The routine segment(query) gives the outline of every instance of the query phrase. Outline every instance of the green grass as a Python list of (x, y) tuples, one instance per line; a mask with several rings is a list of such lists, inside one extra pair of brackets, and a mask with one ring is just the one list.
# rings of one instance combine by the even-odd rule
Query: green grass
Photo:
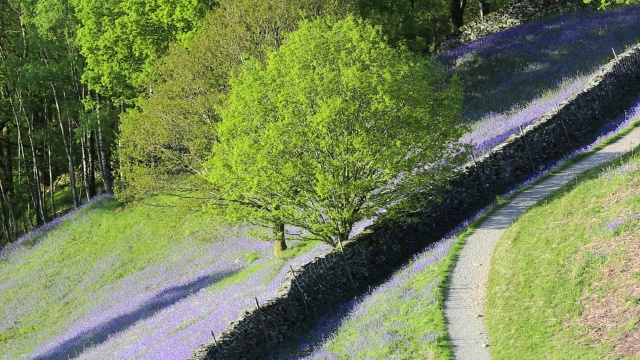
[[(163, 261), (172, 249), (194, 239), (183, 236), (175, 236), (176, 232), (187, 233), (201, 228), (202, 219), (192, 215), (184, 217), (165, 217), (167, 210), (150, 209), (142, 205), (116, 214), (114, 212), (121, 204), (114, 200), (103, 200), (86, 207), (71, 221), (64, 221), (54, 230), (44, 236), (48, 241), (40, 242), (35, 250), (0, 261), (0, 283), (9, 283), (13, 285), (2, 291), (0, 298), (0, 313), (16, 313), (11, 307), (21, 303), (33, 303), (33, 298), (38, 298), (38, 305), (31, 307), (30, 311), (18, 317), (17, 325), (8, 332), (3, 332), (0, 341), (0, 348), (8, 347), (7, 342), (22, 342), (30, 337), (38, 337), (46, 333), (56, 333), (85, 313), (94, 300), (90, 294), (94, 294), (107, 284), (135, 273), (151, 264)], [(110, 264), (109, 270), (96, 273), (94, 269), (107, 259)], [(209, 234), (201, 233), (195, 240), (202, 240)], [(83, 279), (91, 277), (92, 281), (84, 283)]]
[[(451, 271), (461, 249), (469, 235), (506, 200), (497, 198), (498, 205), (490, 209), (465, 229), (453, 237), (448, 243), (442, 242), (440, 246), (426, 251), (401, 269), (387, 282), (374, 290), (357, 304), (343, 323), (339, 325), (324, 343), (322, 349), (314, 352), (314, 359), (323, 358), (354, 359), (454, 359), (446, 329), (443, 306)], [(308, 352), (298, 352), (298, 356), (308, 355)]]
[[(486, 307), (486, 318), (494, 359), (535, 358), (574, 359), (593, 359), (620, 358), (613, 351), (613, 342), (600, 339), (596, 341), (585, 336), (585, 325), (580, 323), (584, 299), (590, 295), (603, 297), (607, 288), (597, 285), (603, 281), (603, 269), (621, 260), (623, 250), (614, 246), (612, 252), (589, 250), (595, 242), (615, 244), (617, 240), (630, 232), (638, 234), (640, 222), (630, 217), (619, 227), (610, 232), (608, 225), (628, 214), (640, 214), (640, 196), (624, 196), (640, 177), (640, 173), (636, 171), (616, 175), (615, 170), (604, 177), (602, 167), (583, 175), (577, 184), (571, 183), (534, 207), (512, 225), (497, 245), (492, 262)], [(640, 162), (640, 157), (629, 155), (608, 166)], [(617, 194), (621, 200), (611, 204), (611, 198)], [(633, 330), (636, 325), (632, 322), (628, 327)]]
[(434, 301), (432, 292), (439, 290), (439, 280), (447, 265), (447, 261), (441, 261), (435, 266), (431, 267), (394, 288), (377, 290), (377, 296), (364, 302), (360, 308), (345, 322), (336, 336), (325, 345), (326, 349), (341, 359), (357, 358), (378, 359), (431, 359), (450, 358), (449, 350), (446, 345), (444, 318), (438, 308), (440, 303)]
[[(110, 294), (122, 287), (130, 276), (137, 283), (142, 281), (147, 288), (171, 286), (167, 281), (180, 284), (180, 278), (172, 280), (173, 268), (186, 268), (194, 276), (211, 265), (210, 246), (219, 241), (229, 241), (229, 246), (239, 246), (241, 238), (246, 238), (241, 230), (228, 227), (203, 212), (189, 210), (184, 201), (169, 197), (153, 198), (154, 206), (140, 204), (125, 206), (114, 199), (103, 199), (92, 203), (53, 229), (37, 236), (38, 240), (18, 248), (9, 256), (0, 256), (0, 310), (3, 320), (0, 325), (0, 358), (23, 358), (57, 335), (67, 331), (72, 324), (86, 320), (85, 316), (96, 308), (108, 306)], [(287, 263), (288, 259), (311, 250), (317, 243), (297, 243), (280, 258), (271, 257), (269, 246), (261, 246), (259, 251), (250, 248), (234, 250), (234, 259), (222, 260), (232, 263), (235, 258), (236, 270), (201, 291), (204, 295), (240, 284), (256, 273), (263, 272), (269, 274), (258, 276), (259, 281), (271, 281)], [(168, 267), (162, 278), (138, 279), (141, 272), (157, 266)], [(188, 327), (199, 319), (186, 319), (174, 332)], [(260, 243), (258, 239), (241, 244)], [(256, 282), (255, 287), (267, 286)], [(178, 201), (182, 202), (180, 207), (175, 207)]]
[[(513, 197), (544, 180), (549, 176), (568, 167), (592, 153), (615, 141), (640, 125), (640, 119), (587, 152), (579, 154), (569, 159), (552, 171), (505, 198), (497, 196), (495, 205), (470, 225), (461, 233), (457, 235), (457, 239), (452, 245), (449, 253), (425, 271), (417, 273), (399, 288), (383, 289), (370, 299), (365, 299), (368, 310), (362, 315), (352, 316), (346, 320), (325, 344), (325, 349), (340, 359), (359, 358), (391, 358), (452, 359), (451, 345), (447, 338), (443, 306), (445, 293), (449, 283), (449, 277), (458, 255), (466, 240), (483, 221), (509, 201)], [(385, 342), (375, 338), (364, 340), (368, 333), (372, 333), (380, 337), (380, 331), (370, 331), (380, 322), (387, 324), (385, 333), (399, 335), (400, 341)], [(430, 284), (439, 283), (437, 289), (436, 302), (423, 302), (418, 305), (414, 300), (425, 290), (425, 284)], [(596, 256), (585, 260), (585, 270), (599, 265), (603, 258)], [(583, 356), (598, 356), (592, 354), (590, 347), (583, 352), (568, 353), (567, 359)], [(600, 168), (579, 176), (578, 179), (586, 179), (598, 176), (604, 167)], [(434, 341), (424, 341), (421, 337), (427, 334), (437, 334)], [(552, 289), (561, 297), (567, 293), (565, 289)], [(505, 359), (518, 358), (510, 353), (510, 345)], [(576, 183), (571, 183), (561, 191), (568, 192)], [(353, 345), (367, 343), (366, 349)], [(628, 155), (617, 162), (630, 161)], [(503, 325), (510, 326), (510, 321), (506, 320)], [(637, 322), (632, 322), (629, 327), (637, 326)], [(412, 298), (405, 294), (415, 292)], [(640, 279), (640, 268), (636, 275)], [(527, 359), (537, 357), (523, 356)], [(544, 276), (539, 278), (546, 281)], [(527, 264), (522, 268), (527, 269)]]

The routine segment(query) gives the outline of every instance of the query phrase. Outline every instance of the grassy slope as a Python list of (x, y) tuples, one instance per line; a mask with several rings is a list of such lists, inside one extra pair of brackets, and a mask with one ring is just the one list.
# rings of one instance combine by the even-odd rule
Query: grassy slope
[(639, 156), (635, 155), (619, 164), (590, 172), (579, 183), (563, 188), (549, 199), (536, 206), (514, 223), (497, 245), (492, 264), (486, 313), (493, 354), (496, 359), (528, 358), (587, 359), (619, 358), (636, 354), (640, 348), (632, 346), (640, 337), (640, 265), (637, 261), (640, 235), (640, 189)]
[[(250, 303), (253, 295), (268, 294), (279, 282), (285, 261), (271, 258), (269, 246), (246, 238), (241, 232), (228, 233), (213, 221), (192, 213), (175, 213), (172, 208), (151, 208), (142, 206), (117, 212), (117, 202), (102, 199), (46, 235), (34, 248), (21, 248), (11, 255), (0, 259), (0, 313), (4, 314), (0, 326), (0, 358), (32, 357), (52, 352), (59, 355), (81, 352), (84, 358), (100, 356), (153, 358), (157, 354), (149, 349), (165, 346), (168, 341), (183, 346), (175, 357), (185, 357), (195, 345), (208, 340), (210, 328), (217, 332), (241, 312), (245, 300)], [(403, 270), (392, 282), (395, 286), (383, 285), (361, 303), (327, 347), (341, 354), (341, 358), (359, 357), (450, 358), (440, 306), (447, 271), (460, 245), (459, 240), (450, 252), (432, 249)], [(502, 72), (511, 63), (514, 71), (527, 65), (526, 59), (516, 53), (517, 61), (509, 61), (503, 57), (483, 60), (482, 56), (474, 54), (473, 66), (464, 68), (461, 76), (491, 84), (494, 72)], [(557, 84), (557, 79), (542, 83), (537, 91), (545, 93)], [(166, 292), (173, 293), (180, 291), (170, 302), (158, 301)], [(622, 48), (629, 40), (624, 29), (619, 36)], [(506, 94), (515, 92), (508, 85), (496, 89)], [(240, 302), (238, 306), (225, 308), (227, 299)], [(161, 348), (163, 358), (172, 358), (170, 349)], [(138, 316), (120, 324), (123, 314)], [(509, 109), (520, 100), (494, 109)], [(311, 256), (308, 248), (293, 250)], [(375, 338), (379, 346), (364, 346)], [(527, 81), (528, 91), (536, 87)], [(225, 239), (224, 245), (211, 239)], [(500, 62), (501, 67), (486, 66)], [(129, 306), (121, 309), (119, 303), (125, 303)], [(502, 57), (509, 52), (503, 48)], [(467, 86), (483, 87), (475, 83)]]
[[(470, 55), (463, 51), (444, 54), (451, 59), (465, 59), (457, 71), (468, 89), (475, 87), (479, 90), (468, 95), (472, 97), (503, 99), (495, 102), (478, 101), (477, 110), (467, 103), (467, 111), (476, 115), (517, 107), (521, 102), (537, 98), (532, 93), (544, 94), (541, 99), (564, 100), (549, 94), (565, 92), (564, 87), (573, 87), (572, 81), (563, 81), (563, 86), (556, 89), (558, 78), (592, 70), (609, 59), (612, 46), (622, 49), (640, 39), (634, 28), (640, 7), (635, 7), (622, 18), (619, 13), (608, 13), (571, 15), (550, 19), (486, 39), (470, 44), (472, 49)], [(454, 239), (443, 240), (435, 252), (431, 249), (422, 254), (413, 262), (397, 272), (391, 280), (374, 290), (341, 319), (333, 324), (333, 334), (322, 340), (308, 339), (299, 355), (307, 355), (310, 348), (316, 347), (308, 359), (336, 358), (341, 359), (395, 358), (400, 359), (452, 359), (442, 312), (442, 300), (451, 266), (468, 233), (473, 232), (473, 225)], [(563, 27), (568, 27), (574, 40), (579, 37), (582, 49), (572, 52), (571, 41), (545, 41), (563, 32)], [(540, 116), (539, 112), (553, 108), (539, 105), (542, 100), (537, 100), (533, 109), (525, 109), (529, 116)], [(544, 71), (521, 71), (541, 62), (546, 63), (542, 68), (557, 71), (551, 74)], [(538, 49), (546, 43), (546, 54), (553, 54), (540, 59), (532, 48)], [(422, 263), (428, 258), (432, 263), (417, 272), (415, 264)], [(592, 33), (579, 26), (581, 19), (590, 24)], [(504, 80), (499, 87), (493, 86), (495, 78)], [(520, 90), (524, 83), (528, 91), (525, 95)], [(492, 54), (483, 55), (485, 51)]]
[[(3, 315), (0, 324), (0, 357), (6, 359), (32, 357), (53, 351), (58, 356), (80, 353), (90, 346), (108, 352), (110, 347), (106, 337), (120, 335), (121, 330), (131, 328), (156, 317), (155, 313), (166, 310), (197, 293), (203, 298), (202, 311), (176, 319), (169, 332), (197, 332), (184, 351), (178, 354), (166, 353), (169, 358), (186, 357), (197, 344), (207, 341), (210, 334), (197, 326), (202, 320), (216, 315), (213, 302), (207, 305), (206, 301), (248, 279), (261, 282), (254, 285), (250, 295), (258, 295), (264, 302), (266, 292), (273, 293), (273, 282), (282, 275), (282, 269), (289, 257), (309, 251), (310, 247), (295, 247), (284, 259), (273, 259), (270, 244), (250, 239), (237, 229), (222, 228), (213, 220), (200, 213), (168, 207), (137, 206), (123, 210), (118, 202), (108, 198), (96, 201), (50, 231), (39, 235), (35, 245), (25, 245), (0, 258), (0, 311)], [(218, 332), (250, 302), (242, 300), (242, 289), (238, 289), (237, 299), (239, 307), (219, 316), (221, 323), (210, 322), (207, 327)], [(144, 357), (146, 352), (141, 349), (131, 354)], [(155, 199), (166, 205), (175, 200)], [(153, 330), (140, 330), (150, 338)], [(152, 342), (145, 344), (138, 347), (159, 345)], [(119, 348), (114, 345), (112, 350), (116, 356)]]

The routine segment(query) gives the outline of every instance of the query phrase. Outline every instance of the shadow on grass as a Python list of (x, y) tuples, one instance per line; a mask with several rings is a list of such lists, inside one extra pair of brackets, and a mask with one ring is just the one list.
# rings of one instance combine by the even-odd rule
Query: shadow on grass
[(572, 78), (579, 74), (586, 74), (614, 57), (614, 51), (619, 54), (638, 41), (637, 24), (640, 18), (640, 6), (629, 6), (615, 10), (603, 12), (581, 12), (552, 17), (493, 34), (472, 43), (442, 53), (438, 56), (442, 62), (456, 69), (465, 84), (465, 113), (467, 118), (474, 121), (491, 112), (499, 113), (508, 110), (516, 104), (526, 104), (548, 91), (555, 89), (562, 80)]
[(150, 300), (136, 309), (128, 313), (116, 317), (76, 336), (65, 341), (48, 352), (42, 355), (35, 357), (34, 360), (41, 360), (66, 359), (75, 357), (82, 353), (87, 348), (103, 343), (111, 336), (141, 321), (153, 316), (157, 312), (169, 307), (186, 298), (192, 294), (213, 284), (224, 277), (231, 275), (238, 271), (229, 271), (203, 276), (198, 278), (193, 281), (183, 285), (167, 288), (156, 295)]
[(263, 360), (274, 360), (278, 359), (289, 360), (299, 359), (310, 355), (315, 351), (321, 348), (333, 332), (339, 329), (342, 325), (349, 317), (351, 312), (366, 295), (362, 295), (356, 299), (345, 302), (338, 305), (331, 311), (321, 316), (316, 320), (316, 324), (309, 330), (300, 332), (297, 336), (286, 343), (280, 346), (269, 356)]

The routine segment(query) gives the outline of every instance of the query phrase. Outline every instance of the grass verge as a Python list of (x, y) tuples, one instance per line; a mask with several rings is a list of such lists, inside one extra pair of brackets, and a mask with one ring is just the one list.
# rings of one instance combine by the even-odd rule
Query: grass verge
[(633, 276), (640, 268), (630, 269), (638, 255), (638, 236), (640, 232), (640, 189), (639, 155), (630, 154), (612, 163), (584, 173), (578, 182), (567, 185), (531, 209), (511, 226), (496, 247), (491, 270), (486, 307), (487, 323), (494, 359), (527, 358), (588, 359), (624, 358), (638, 353), (639, 348), (633, 345), (640, 336), (640, 305), (633, 300), (640, 295), (640, 282), (634, 283)]

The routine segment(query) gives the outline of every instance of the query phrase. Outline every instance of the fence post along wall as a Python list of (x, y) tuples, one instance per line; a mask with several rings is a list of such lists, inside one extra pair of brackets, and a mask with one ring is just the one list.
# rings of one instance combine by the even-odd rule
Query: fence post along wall
[(400, 266), (425, 247), (491, 202), (495, 197), (527, 179), (553, 161), (557, 161), (573, 150), (593, 141), (599, 129), (627, 109), (640, 90), (640, 45), (636, 45), (607, 64), (592, 78), (587, 87), (482, 157), (471, 162), (455, 177), (439, 203), (425, 203), (425, 210), (400, 223), (372, 225), (363, 233), (342, 245), (356, 288), (348, 277), (340, 250), (335, 249), (323, 256), (315, 258), (298, 269), (291, 269), (275, 297), (245, 312), (216, 338), (197, 348), (189, 359), (195, 360), (214, 359), (258, 359), (266, 357), (279, 345), (312, 326), (319, 316), (332, 310), (338, 305), (365, 293), (369, 286), (375, 285), (387, 278)]

